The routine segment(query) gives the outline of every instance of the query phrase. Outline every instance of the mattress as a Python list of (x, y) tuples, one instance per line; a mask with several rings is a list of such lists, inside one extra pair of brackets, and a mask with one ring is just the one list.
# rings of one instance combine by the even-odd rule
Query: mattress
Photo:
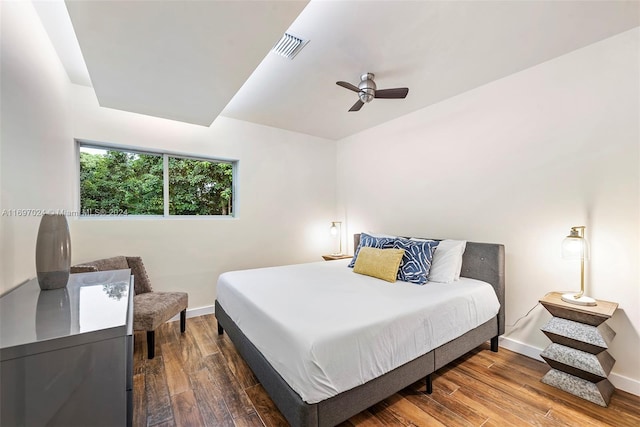
[(430, 282), (423, 286), (399, 281), (392, 283), (355, 273), (347, 266), (349, 260), (333, 261), (236, 271), (223, 273), (218, 279), (217, 300), (230, 317), (288, 384), (305, 402), (313, 404), (365, 383), (414, 359), (482, 324), (497, 315), (500, 305), (493, 288), (489, 283), (467, 278), (448, 284)]

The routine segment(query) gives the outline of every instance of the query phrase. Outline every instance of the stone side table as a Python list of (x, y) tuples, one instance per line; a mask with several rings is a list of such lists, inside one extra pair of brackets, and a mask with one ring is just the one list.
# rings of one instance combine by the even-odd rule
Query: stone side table
[(607, 352), (608, 347), (616, 333), (604, 322), (612, 316), (618, 307), (617, 303), (597, 300), (597, 306), (584, 306), (567, 303), (561, 300), (561, 293), (553, 292), (544, 296), (540, 302), (554, 317), (541, 329), (552, 342), (540, 355), (553, 368), (540, 380), (544, 383), (555, 387), (602, 406), (607, 406), (614, 390), (613, 386), (607, 378), (616, 360)]

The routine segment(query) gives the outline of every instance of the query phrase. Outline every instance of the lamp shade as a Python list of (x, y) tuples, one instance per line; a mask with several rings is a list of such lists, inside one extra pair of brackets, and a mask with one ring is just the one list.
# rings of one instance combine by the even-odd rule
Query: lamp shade
[(566, 259), (574, 259), (576, 260), (588, 258), (588, 245), (586, 240), (584, 237), (584, 229), (583, 225), (578, 227), (572, 227), (569, 235), (562, 241), (562, 257)]
[(562, 295), (562, 301), (573, 304), (589, 306), (597, 305), (596, 300), (590, 297), (584, 295), (585, 287), (585, 282), (584, 267), (585, 261), (588, 257), (588, 246), (584, 234), (585, 226), (577, 226), (571, 228), (570, 234), (562, 241), (562, 256), (566, 259), (575, 259), (580, 260), (581, 285), (580, 292), (576, 293), (567, 293)]
[(342, 223), (339, 221), (332, 221), (330, 229), (330, 233), (333, 238), (337, 238), (338, 242), (339, 249), (338, 252), (333, 253), (332, 255), (342, 255), (342, 234), (341, 227)]

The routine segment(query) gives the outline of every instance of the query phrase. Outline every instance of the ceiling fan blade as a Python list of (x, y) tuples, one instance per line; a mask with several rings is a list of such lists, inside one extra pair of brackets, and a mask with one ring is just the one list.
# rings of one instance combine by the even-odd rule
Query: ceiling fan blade
[(393, 89), (388, 89), (376, 90), (375, 94), (375, 98), (392, 99), (399, 99), (404, 98), (407, 96), (409, 89), (407, 88), (391, 88)]
[(358, 100), (351, 108), (349, 111), (350, 112), (356, 112), (360, 110), (364, 104), (365, 103), (360, 100)]
[(342, 81), (337, 81), (336, 84), (347, 89), (351, 90), (355, 92), (359, 92), (360, 90), (358, 87), (350, 83)]

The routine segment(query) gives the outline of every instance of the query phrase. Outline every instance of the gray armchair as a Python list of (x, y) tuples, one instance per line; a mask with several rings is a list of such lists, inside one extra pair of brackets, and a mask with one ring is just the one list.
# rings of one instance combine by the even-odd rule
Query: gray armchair
[(184, 292), (165, 292), (153, 291), (144, 265), (140, 257), (132, 257), (119, 256), (85, 263), (71, 267), (71, 273), (125, 269), (130, 269), (134, 277), (134, 293), (133, 330), (147, 331), (147, 339), (148, 359), (154, 358), (155, 352), (155, 329), (162, 324), (180, 312), (180, 329), (183, 334), (186, 328), (186, 309), (188, 305), (188, 294)]

